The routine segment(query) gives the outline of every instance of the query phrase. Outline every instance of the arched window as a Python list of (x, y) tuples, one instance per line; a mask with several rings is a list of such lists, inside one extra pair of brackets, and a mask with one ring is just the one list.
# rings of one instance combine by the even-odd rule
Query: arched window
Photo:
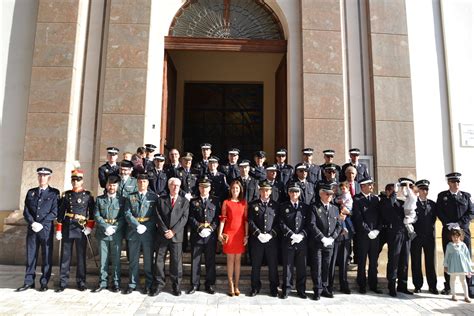
[(169, 36), (178, 37), (214, 38), (229, 39), (249, 39), (280, 40), (284, 39), (283, 31), (278, 19), (272, 10), (261, 0), (188, 0), (178, 12), (175, 17), (170, 28)]

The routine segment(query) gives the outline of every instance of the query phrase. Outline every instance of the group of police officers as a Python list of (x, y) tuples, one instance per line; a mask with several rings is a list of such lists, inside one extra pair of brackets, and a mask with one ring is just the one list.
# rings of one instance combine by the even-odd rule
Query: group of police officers
[[(276, 153), (276, 164), (267, 164), (265, 151), (255, 152), (254, 161), (239, 160), (239, 149), (229, 149), (227, 162), (222, 165), (212, 153), (212, 145), (204, 142), (201, 146), (202, 159), (193, 165), (194, 154), (186, 152), (181, 158), (178, 149), (170, 149), (168, 165), (163, 154), (155, 153), (156, 146), (148, 144), (138, 149), (136, 154), (117, 163), (119, 148), (107, 147), (107, 162), (99, 168), (99, 182), (105, 193), (95, 199), (83, 186), (84, 171), (75, 168), (71, 174), (72, 189), (62, 193), (48, 185), (53, 170), (46, 167), (37, 168), (38, 186), (29, 190), (25, 197), (24, 217), (28, 224), (26, 240), (26, 273), (23, 285), (16, 290), (23, 291), (35, 287), (35, 270), (40, 247), (42, 258), (42, 272), (39, 291), (47, 291), (52, 269), (53, 237), (60, 242), (60, 279), (55, 291), (62, 292), (67, 288), (74, 244), (76, 249), (76, 282), (78, 291), (86, 291), (86, 250), (93, 252), (91, 233), (94, 228), (100, 254), (99, 284), (92, 292), (107, 290), (129, 294), (136, 290), (139, 283), (139, 257), (143, 254), (145, 279), (144, 294), (156, 297), (165, 287), (165, 257), (170, 254), (170, 275), (173, 295), (181, 296), (182, 268), (182, 253), (190, 247), (192, 254), (191, 286), (188, 295), (200, 288), (200, 255), (205, 254), (206, 270), (205, 291), (215, 294), (215, 261), (218, 223), (221, 203), (228, 197), (229, 184), (236, 180), (241, 183), (248, 206), (249, 243), (248, 249), (252, 266), (250, 296), (256, 296), (261, 290), (260, 269), (265, 260), (269, 270), (270, 294), (276, 297), (281, 286), (280, 298), (286, 298), (294, 287), (299, 297), (306, 298), (306, 266), (310, 265), (315, 300), (333, 297), (335, 270), (338, 265), (340, 292), (351, 294), (347, 277), (347, 268), (352, 256), (357, 266), (357, 283), (360, 294), (370, 291), (381, 293), (377, 281), (378, 258), (384, 244), (388, 244), (387, 276), (389, 295), (397, 297), (397, 292), (413, 294), (407, 287), (408, 263), (410, 257), (415, 294), (421, 292), (423, 283), (421, 250), (424, 252), (426, 276), (430, 292), (438, 295), (435, 264), (435, 220), (440, 219), (443, 226), (442, 239), (445, 251), (450, 228), (459, 227), (465, 231), (464, 241), (471, 250), (469, 225), (473, 212), (470, 194), (459, 190), (461, 173), (450, 173), (446, 177), (450, 189), (439, 193), (436, 203), (428, 199), (429, 181), (405, 179), (401, 182), (416, 185), (419, 191), (416, 212), (415, 234), (409, 234), (404, 221), (403, 200), (397, 196), (398, 183), (389, 184), (379, 196), (373, 193), (373, 181), (365, 165), (359, 162), (360, 149), (350, 149), (350, 161), (341, 167), (333, 163), (335, 151), (323, 150), (324, 164), (318, 165), (313, 162), (313, 148), (303, 148), (303, 161), (293, 168), (286, 163), (287, 150), (279, 149)], [(126, 240), (130, 272), (128, 287), (121, 289), (120, 258), (123, 238)], [(348, 209), (335, 198), (339, 182), (345, 182), (353, 199), (352, 209)], [(445, 274), (446, 280), (442, 294), (450, 294), (449, 275)], [(277, 267), (280, 262), (283, 266), (283, 279), (280, 284)], [(470, 298), (474, 295), (473, 280), (468, 279)], [(367, 258), (370, 265), (366, 274)]]

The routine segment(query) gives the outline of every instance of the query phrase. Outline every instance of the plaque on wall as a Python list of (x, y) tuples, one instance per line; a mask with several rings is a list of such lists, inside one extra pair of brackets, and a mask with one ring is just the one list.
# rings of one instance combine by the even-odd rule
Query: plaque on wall
[(474, 124), (472, 124), (460, 123), (460, 129), (461, 147), (474, 147)]

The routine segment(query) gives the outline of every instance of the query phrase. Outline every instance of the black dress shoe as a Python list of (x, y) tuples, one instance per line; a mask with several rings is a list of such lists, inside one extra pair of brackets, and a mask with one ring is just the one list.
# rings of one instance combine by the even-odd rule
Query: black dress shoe
[(383, 294), (383, 291), (377, 288), (371, 288), (370, 290), (375, 293), (378, 294)]
[(41, 285), (41, 286), (38, 291), (40, 292), (44, 292), (48, 290), (48, 286), (46, 285)]
[(115, 285), (113, 285), (110, 289), (111, 292), (116, 293), (120, 292), (120, 290), (119, 286)]
[(341, 288), (340, 292), (346, 294), (351, 294), (351, 290), (350, 289), (346, 287), (347, 288)]
[(284, 292), (282, 292), (280, 296), (280, 299), (287, 299), (288, 297), (288, 293)]
[(360, 287), (359, 289), (359, 293), (362, 294), (366, 294), (367, 291), (365, 287)]
[(172, 294), (175, 296), (180, 296), (181, 294), (181, 290), (179, 288), (175, 288), (172, 290)]
[(303, 292), (297, 292), (297, 296), (302, 299), (307, 299), (307, 295)]
[(313, 294), (313, 295), (312, 299), (317, 301), (320, 300), (320, 294), (315, 294), (317, 293)]
[(439, 291), (435, 288), (431, 288), (430, 287), (429, 292), (435, 295), (439, 295)]
[(270, 296), (273, 297), (278, 297), (278, 290), (276, 289), (274, 289), (270, 291)]
[(190, 288), (186, 293), (187, 294), (193, 294), (200, 289), (199, 288), (199, 287), (194, 286)]
[(88, 289), (87, 288), (84, 284), (80, 284), (82, 285), (78, 285), (77, 289), (82, 292)]
[(90, 291), (93, 293), (97, 293), (101, 292), (101, 291), (106, 289), (108, 287), (100, 286)]
[(421, 289), (419, 288), (415, 288), (414, 291), (414, 293), (421, 293)]
[(207, 293), (212, 295), (216, 293), (216, 292), (213, 286), (211, 285), (206, 287), (206, 291)]
[(128, 288), (124, 290), (123, 293), (124, 294), (130, 294), (137, 289), (129, 287), (128, 287), (126, 287)]
[(447, 288), (444, 288), (441, 292), (441, 294), (445, 295), (449, 295), (451, 294), (451, 290)]
[(144, 295), (150, 295), (153, 291), (154, 290), (150, 287), (146, 288), (144, 288), (141, 293)]
[(31, 285), (25, 284), (24, 285), (16, 289), (16, 292), (19, 292), (24, 291), (29, 289), (33, 289), (35, 288), (34, 284), (29, 284)]
[(149, 296), (153, 297), (159, 295), (161, 293), (161, 289), (155, 288), (157, 289), (153, 289), (150, 293)]
[(65, 287), (60, 286), (54, 290), (56, 291), (54, 292), (58, 293), (63, 292), (65, 289)]
[(321, 294), (322, 297), (331, 298), (335, 297), (334, 296), (333, 293), (327, 290), (323, 290)]
[(397, 297), (397, 292), (394, 288), (390, 288), (389, 291), (389, 295), (392, 297)]
[(397, 292), (403, 293), (409, 295), (413, 295), (414, 293), (405, 288), (401, 289), (397, 289)]
[(250, 297), (252, 297), (256, 296), (259, 292), (258, 290), (254, 289), (253, 288), (249, 294)]

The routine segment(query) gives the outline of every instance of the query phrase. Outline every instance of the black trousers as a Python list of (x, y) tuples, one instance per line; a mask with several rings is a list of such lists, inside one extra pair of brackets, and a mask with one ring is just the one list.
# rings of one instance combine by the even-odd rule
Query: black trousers
[(215, 284), (216, 280), (216, 262), (215, 258), (216, 244), (216, 239), (211, 237), (208, 242), (204, 244), (196, 243), (191, 243), (192, 260), (191, 279), (191, 285), (195, 287), (200, 287), (201, 261), (201, 257), (204, 252), (206, 276), (205, 286), (207, 287)]
[(408, 266), (410, 251), (410, 240), (403, 226), (402, 230), (396, 231), (390, 230), (387, 232), (388, 252), (387, 274), (388, 286), (395, 288), (395, 283), (396, 281), (398, 290), (407, 290), (408, 270)]
[(329, 290), (328, 286), (329, 284), (329, 276), (330, 264), (333, 248), (324, 247), (318, 244), (310, 249), (310, 258), (311, 274), (313, 285), (313, 289), (314, 293), (321, 293), (323, 289), (325, 290)]
[(37, 261), (39, 254), (39, 248), (41, 248), (42, 264), (41, 270), (42, 274), (40, 280), (40, 285), (47, 285), (51, 276), (52, 270), (53, 241), (54, 229), (50, 228), (50, 232), (46, 235), (45, 232), (35, 233), (29, 230), (26, 237), (26, 255), (27, 259), (26, 266), (26, 270), (24, 284), (30, 285), (34, 284), (35, 280)]
[[(442, 238), (443, 254), (444, 252), (445, 254), (447, 245), (451, 240), (449, 237), (449, 231), (447, 228), (443, 227), (442, 234)], [(466, 245), (468, 249), (471, 256), (472, 256), (471, 245), (471, 234), (469, 228), (468, 230), (464, 230), (465, 236), (463, 241)], [(468, 290), (470, 297), (474, 296), (474, 277), (468, 278), (466, 276), (467, 287), (468, 285)], [(449, 274), (445, 273), (444, 274), (445, 279), (444, 288), (446, 289), (450, 289), (450, 278)]]
[(168, 240), (164, 241), (160, 240), (156, 245), (157, 257), (155, 271), (156, 272), (155, 281), (159, 290), (162, 290), (165, 286), (166, 282), (165, 275), (165, 263), (166, 255), (169, 250), (170, 253), (170, 271), (169, 273), (173, 288), (174, 289), (180, 290), (180, 286), (182, 281), (183, 270), (182, 263), (182, 243), (174, 243)]
[(290, 293), (292, 286), (292, 282), (295, 268), (296, 266), (296, 289), (298, 293), (304, 293), (306, 290), (306, 272), (307, 250), (307, 246), (305, 240), (299, 243), (294, 245), (288, 244), (285, 240), (282, 245), (281, 251), (282, 255), (283, 275), (283, 288), (282, 286), (283, 293)]
[(378, 281), (377, 280), (377, 272), (379, 252), (379, 241), (378, 237), (374, 239), (369, 239), (367, 234), (362, 233), (358, 233), (358, 252), (359, 256), (358, 260), (357, 281), (359, 287), (365, 289), (367, 284), (366, 268), (367, 258), (369, 259), (368, 282), (371, 289), (377, 288)]
[(82, 234), (81, 238), (62, 238), (61, 253), (60, 276), (60, 287), (67, 287), (68, 282), (69, 278), (71, 261), (72, 258), (73, 246), (75, 243), (76, 249), (76, 259), (77, 263), (76, 270), (76, 282), (78, 286), (85, 285), (86, 281), (86, 253), (87, 243), (86, 236)]
[(419, 235), (414, 239), (412, 240), (410, 249), (411, 255), (411, 267), (413, 283), (416, 288), (422, 288), (423, 284), (422, 261), (422, 250), (424, 255), (425, 267), (427, 282), (430, 289), (432, 288), (435, 289), (437, 285), (437, 278), (435, 266), (435, 239), (432, 233), (428, 236), (424, 235)]
[(278, 272), (277, 265), (277, 250), (278, 244), (276, 239), (272, 238), (269, 242), (263, 244), (257, 239), (253, 239), (251, 243), (251, 257), (252, 261), (251, 280), (251, 285), (252, 289), (259, 290), (261, 289), (261, 280), (260, 275), (261, 269), (264, 259), (266, 260), (268, 267), (268, 274), (270, 285), (270, 290), (276, 292), (279, 282)]
[(335, 240), (334, 245), (333, 252), (331, 258), (329, 274), (329, 290), (333, 292), (334, 285), (335, 271), (336, 263), (339, 270), (339, 283), (341, 289), (345, 289), (349, 288), (348, 280), (347, 276), (348, 270), (348, 263), (349, 257), (351, 250), (351, 239), (345, 239), (341, 240)]

